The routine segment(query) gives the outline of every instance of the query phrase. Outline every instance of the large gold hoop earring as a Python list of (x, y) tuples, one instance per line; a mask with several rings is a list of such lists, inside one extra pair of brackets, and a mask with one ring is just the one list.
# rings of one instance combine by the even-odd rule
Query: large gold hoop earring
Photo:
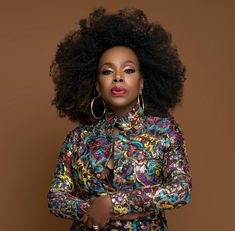
[(142, 94), (141, 93), (138, 97), (138, 101), (137, 101), (140, 107), (140, 109), (141, 107), (144, 113), (144, 102)]
[[(103, 97), (97, 96), (96, 97), (95, 96), (91, 102), (91, 113), (94, 118), (98, 120), (99, 119), (101, 119), (104, 115), (106, 110), (106, 106), (104, 100), (101, 98)], [(94, 101), (97, 99), (100, 98), (103, 104), (104, 108), (102, 115), (99, 117), (95, 115), (93, 109)]]

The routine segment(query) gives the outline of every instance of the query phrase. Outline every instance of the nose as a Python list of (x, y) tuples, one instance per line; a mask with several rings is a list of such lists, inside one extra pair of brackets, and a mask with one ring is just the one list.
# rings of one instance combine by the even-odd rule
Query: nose
[(117, 73), (117, 74), (114, 75), (113, 82), (123, 82), (124, 80), (122, 76), (122, 75)]

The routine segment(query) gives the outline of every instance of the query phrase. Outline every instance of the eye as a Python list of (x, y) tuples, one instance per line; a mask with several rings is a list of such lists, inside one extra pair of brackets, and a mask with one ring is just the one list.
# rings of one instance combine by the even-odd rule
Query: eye
[(123, 71), (128, 74), (134, 73), (136, 71), (134, 69), (130, 68), (126, 69)]
[(104, 75), (108, 75), (112, 73), (112, 71), (110, 70), (105, 70), (101, 71), (101, 74)]

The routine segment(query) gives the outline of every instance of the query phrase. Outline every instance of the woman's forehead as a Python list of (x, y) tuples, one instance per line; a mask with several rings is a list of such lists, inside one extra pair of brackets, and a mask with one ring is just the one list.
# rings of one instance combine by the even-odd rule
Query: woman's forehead
[(123, 46), (116, 46), (111, 48), (110, 48), (103, 52), (103, 53), (100, 58), (99, 63), (101, 65), (106, 65), (104, 64), (111, 65), (117, 63), (117, 62), (120, 63), (124, 64), (129, 63), (138, 64), (138, 59), (134, 51), (131, 49), (127, 47)]

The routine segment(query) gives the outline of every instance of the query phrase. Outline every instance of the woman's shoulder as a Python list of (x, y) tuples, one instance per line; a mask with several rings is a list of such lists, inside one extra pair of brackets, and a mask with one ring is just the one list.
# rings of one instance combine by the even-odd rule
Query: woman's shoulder
[(166, 117), (151, 116), (147, 116), (146, 118), (148, 125), (149, 129), (153, 129), (156, 130), (161, 133), (165, 133), (172, 134), (176, 132), (182, 132), (181, 126), (180, 125), (177, 121), (173, 115), (170, 115)]
[(84, 128), (81, 126), (77, 126), (75, 127), (74, 127), (68, 130), (67, 131), (65, 135), (65, 140), (70, 142), (73, 143), (80, 139), (81, 133), (82, 132)]
[(93, 126), (91, 125), (80, 125), (76, 126), (67, 131), (66, 136), (64, 137), (72, 139), (77, 140), (84, 136), (86, 134), (90, 132)]

